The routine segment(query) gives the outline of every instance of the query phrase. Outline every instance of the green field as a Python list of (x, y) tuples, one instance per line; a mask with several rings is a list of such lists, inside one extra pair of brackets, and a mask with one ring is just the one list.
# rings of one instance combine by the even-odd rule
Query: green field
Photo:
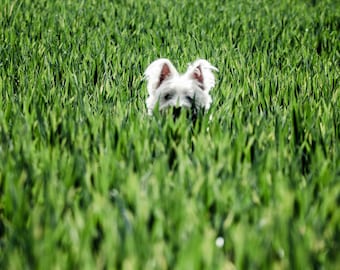
[[(175, 1), (165, 0), (141, 1), (1, 0), (0, 8), (0, 269), (271, 269), (340, 269), (340, 1), (258, 0), (205, 1), (201, 0)], [(192, 124), (183, 113), (177, 121), (166, 115), (148, 116), (145, 102), (147, 91), (143, 75), (146, 66), (159, 57), (169, 58), (182, 73), (196, 58), (204, 58), (218, 68), (211, 110)]]

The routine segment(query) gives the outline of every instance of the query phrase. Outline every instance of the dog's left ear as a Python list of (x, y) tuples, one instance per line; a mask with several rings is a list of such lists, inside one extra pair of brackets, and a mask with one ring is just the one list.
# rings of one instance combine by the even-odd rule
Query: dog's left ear
[(212, 71), (218, 71), (218, 69), (210, 64), (207, 60), (202, 59), (198, 59), (194, 63), (190, 65), (187, 71), (187, 74), (198, 83), (198, 84), (204, 91), (209, 92), (215, 85), (215, 79), (214, 75)]
[(156, 60), (149, 65), (145, 71), (144, 75), (146, 80), (148, 81), (147, 87), (150, 95), (153, 95), (157, 88), (159, 88), (162, 83), (168, 79), (178, 75), (178, 72), (169, 59), (162, 58)]

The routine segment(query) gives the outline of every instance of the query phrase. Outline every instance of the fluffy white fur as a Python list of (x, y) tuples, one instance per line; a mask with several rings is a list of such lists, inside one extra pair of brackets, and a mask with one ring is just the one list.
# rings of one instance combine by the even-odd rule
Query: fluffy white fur
[(200, 59), (189, 65), (187, 71), (183, 74), (179, 74), (171, 62), (167, 59), (161, 58), (151, 63), (147, 68), (145, 72), (145, 77), (147, 81), (147, 87), (149, 95), (146, 101), (148, 112), (151, 115), (158, 101), (159, 103), (159, 110), (162, 111), (170, 107), (177, 107), (209, 110), (212, 100), (212, 99), (209, 93), (215, 84), (215, 78), (212, 71), (217, 71), (217, 68), (213, 66), (207, 61), (203, 59)]

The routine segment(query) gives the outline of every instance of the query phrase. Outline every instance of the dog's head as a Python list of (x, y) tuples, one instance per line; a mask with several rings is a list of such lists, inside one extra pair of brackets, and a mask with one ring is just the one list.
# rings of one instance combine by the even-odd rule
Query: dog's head
[(164, 111), (168, 108), (172, 108), (176, 113), (182, 108), (190, 109), (194, 111), (197, 111), (201, 109), (208, 110), (212, 101), (209, 91), (215, 86), (215, 79), (212, 71), (217, 71), (217, 68), (211, 65), (208, 61), (201, 59), (196, 61), (188, 67), (187, 71), (183, 74), (179, 74), (171, 62), (167, 59), (158, 59), (148, 66), (145, 72), (145, 77), (148, 83), (147, 87), (149, 95), (146, 101), (149, 115), (150, 113), (151, 115), (157, 103), (160, 111)]

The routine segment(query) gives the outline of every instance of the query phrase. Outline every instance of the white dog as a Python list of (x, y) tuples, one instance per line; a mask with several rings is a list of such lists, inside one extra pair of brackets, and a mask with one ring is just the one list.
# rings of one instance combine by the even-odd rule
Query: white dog
[(147, 81), (147, 87), (149, 95), (146, 101), (148, 112), (151, 116), (157, 102), (160, 112), (170, 107), (178, 114), (181, 108), (189, 109), (196, 113), (199, 109), (203, 109), (205, 111), (209, 109), (212, 101), (209, 91), (214, 87), (215, 83), (214, 75), (212, 71), (218, 71), (216, 67), (212, 66), (209, 62), (203, 59), (199, 59), (189, 66), (187, 70), (184, 74), (179, 74), (171, 62), (167, 59), (162, 58), (151, 63), (147, 68), (145, 72), (145, 77)]

